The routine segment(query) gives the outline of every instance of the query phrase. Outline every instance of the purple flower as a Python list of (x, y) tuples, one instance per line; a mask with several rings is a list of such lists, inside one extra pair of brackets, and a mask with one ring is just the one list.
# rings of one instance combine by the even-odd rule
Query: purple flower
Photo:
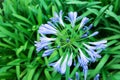
[(86, 48), (90, 50), (94, 50), (98, 48), (97, 47), (88, 45), (84, 43), (83, 44)]
[(89, 20), (89, 18), (85, 17), (84, 17), (81, 22), (80, 25), (80, 26), (78, 30), (82, 28)]
[(75, 23), (77, 19), (77, 12), (69, 12), (68, 14), (68, 18), (66, 15), (66, 17), (70, 22), (73, 28), (75, 25)]
[(105, 44), (99, 44), (101, 45), (97, 45), (96, 48), (99, 49), (104, 49), (108, 46)]
[(87, 66), (88, 62), (89, 62), (89, 58), (86, 57), (83, 53), (79, 47), (80, 56), (78, 56), (78, 59), (80, 66), (84, 67), (82, 66)]
[(41, 43), (47, 43), (45, 42), (55, 41), (57, 39), (55, 38), (50, 38), (43, 36), (41, 38), (40, 36)]
[[(108, 42), (106, 40), (98, 41), (98, 42), (88, 42), (90, 45), (83, 43), (84, 46), (87, 47), (83, 49), (86, 51), (88, 54), (91, 57), (90, 60), (91, 62), (95, 62), (97, 58), (101, 58), (101, 56), (99, 54), (103, 49), (106, 48), (106, 44), (105, 43)], [(87, 49), (86, 49), (87, 48)]]
[(52, 23), (53, 22), (48, 21), (47, 24), (55, 28), (57, 27)]
[(56, 23), (57, 22), (61, 24), (63, 27), (64, 25), (62, 18), (62, 11), (60, 11), (59, 15), (56, 13), (54, 13), (54, 17), (52, 18), (51, 19), (52, 22)]
[(43, 52), (45, 53), (42, 54), (42, 58), (43, 57), (50, 55), (52, 52), (53, 54), (54, 49), (49, 49)]
[[(91, 29), (93, 25), (91, 24), (88, 26), (85, 25), (89, 22), (89, 18), (85, 17), (82, 19), (79, 25), (76, 23), (78, 19), (77, 12), (69, 12), (67, 17), (66, 15), (66, 17), (69, 22), (69, 23), (62, 22), (64, 21), (62, 18), (63, 14), (61, 10), (59, 13), (60, 14), (54, 13), (54, 17), (51, 18), (50, 21), (47, 22), (47, 24), (42, 24), (39, 28), (38, 32), (40, 35), (40, 41), (35, 41), (35, 44), (37, 52), (41, 51), (42, 49), (42, 57), (46, 57), (51, 55), (55, 50), (56, 52), (57, 53), (53, 56), (56, 57), (60, 56), (60, 58), (53, 63), (52, 61), (50, 65), (51, 66), (55, 69), (54, 70), (62, 74), (65, 74), (66, 72), (66, 68), (71, 66), (74, 67), (74, 66), (81, 67), (83, 71), (84, 76), (84, 80), (86, 80), (87, 79), (88, 67), (89, 62), (95, 62), (97, 58), (101, 58), (100, 54), (99, 53), (103, 51), (106, 47), (107, 40), (104, 40), (95, 42), (91, 42), (91, 40), (96, 40), (90, 38), (95, 36), (100, 32), (96, 31), (91, 34), (90, 34), (89, 30)], [(74, 77), (72, 75), (69, 79), (69, 80), (73, 78), (74, 79), (78, 80), (80, 79), (79, 75), (80, 76), (78, 72), (77, 71)], [(71, 70), (75, 70), (74, 69), (70, 69), (70, 74), (71, 72)], [(78, 50), (79, 52), (79, 53), (77, 52)], [(75, 59), (78, 58), (77, 60)]]
[(61, 71), (60, 69), (61, 74), (64, 74), (66, 70), (66, 67), (68, 58), (68, 54), (67, 54), (61, 66)]
[(95, 80), (99, 80), (100, 75), (98, 74), (97, 74), (94, 79)]
[(88, 25), (90, 26), (84, 26), (83, 29), (84, 31), (89, 30), (93, 27), (93, 24)]
[(74, 80), (80, 80), (79, 75), (78, 71), (77, 73), (76, 71), (76, 79)]
[(47, 24), (43, 24), (45, 25), (41, 25), (38, 31), (40, 34), (56, 34), (57, 32), (57, 30), (53, 27)]
[(88, 30), (90, 30), (93, 26), (93, 24), (91, 24), (88, 26)]
[(72, 52), (68, 60), (68, 66), (71, 66), (72, 64), (72, 58), (73, 54)]
[(86, 80), (87, 76), (88, 67), (88, 63), (90, 59), (86, 57), (83, 53), (79, 47), (80, 57), (78, 55), (78, 61), (80, 65), (83, 69), (84, 76), (84, 80)]
[(87, 78), (88, 66), (83, 66), (83, 70), (84, 76), (84, 80), (88, 79)]
[(92, 50), (91, 51), (86, 49), (85, 50), (91, 58), (91, 61), (94, 62), (96, 61), (96, 58), (101, 58), (101, 56), (96, 52)]
[(95, 32), (88, 36), (91, 37), (96, 36), (99, 32), (97, 31)]
[(69, 66), (72, 64), (70, 60), (71, 60), (71, 55), (68, 61), (68, 53), (65, 57), (65, 58), (62, 63), (61, 61), (63, 58), (62, 56), (57, 62), (49, 64), (51, 65), (49, 66), (53, 66), (55, 70), (61, 73), (62, 74), (64, 74), (65, 73), (67, 64), (69, 63), (68, 67)]
[(88, 33), (86, 33), (82, 35), (81, 38), (86, 38), (88, 35)]
[(60, 72), (61, 68), (60, 67), (61, 61), (63, 57), (61, 57), (57, 62), (49, 64), (51, 65), (49, 66), (53, 66), (56, 71)]
[(38, 53), (40, 51), (45, 47), (50, 44), (52, 43), (49, 42), (43, 43), (35, 41), (35, 46), (37, 47), (36, 50)]
[(92, 42), (87, 42), (90, 44), (94, 45), (98, 45), (107, 43), (107, 40), (100, 40), (102, 41)]

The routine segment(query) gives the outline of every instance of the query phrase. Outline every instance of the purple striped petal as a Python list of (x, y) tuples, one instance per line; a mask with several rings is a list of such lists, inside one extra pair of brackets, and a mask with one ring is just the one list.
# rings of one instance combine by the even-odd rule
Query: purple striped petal
[(48, 29), (55, 31), (57, 31), (54, 27), (47, 24), (44, 24), (43, 26)]
[(108, 46), (105, 44), (99, 44), (101, 45), (97, 45), (96, 48), (99, 49), (104, 49)]
[(98, 48), (97, 47), (88, 45), (84, 43), (83, 44), (87, 49), (92, 50), (90, 49), (94, 50)]
[(87, 80), (87, 76), (88, 70), (88, 66), (83, 66), (83, 70), (84, 76), (84, 80)]
[(90, 30), (93, 26), (93, 24), (91, 24), (88, 26), (88, 30)]
[(54, 49), (49, 49), (45, 51), (44, 52), (42, 55), (42, 57), (49, 56), (52, 52), (53, 54)]
[(77, 12), (69, 12), (68, 15), (68, 17), (66, 17), (70, 22), (73, 28), (75, 25), (75, 24), (77, 17)]
[(62, 19), (62, 13), (63, 15), (62, 11), (62, 9), (59, 14), (60, 18), (59, 19), (59, 23), (63, 26), (65, 26)]
[(88, 36), (91, 37), (96, 36), (99, 32), (97, 31), (95, 32)]
[(85, 50), (91, 58), (91, 61), (94, 62), (96, 61), (96, 58), (101, 58), (101, 56), (96, 52), (92, 50), (91, 51), (86, 49)]
[(85, 17), (84, 17), (81, 22), (80, 25), (79, 29), (83, 27), (89, 20), (89, 18)]
[(35, 41), (35, 46), (37, 47), (36, 50), (38, 52), (42, 50), (40, 49), (42, 49), (48, 45), (52, 43), (45, 42), (47, 43), (43, 43)]
[(72, 64), (72, 58), (73, 54), (72, 52), (68, 60), (68, 66), (71, 66)]
[(40, 36), (41, 43), (43, 43), (53, 41), (57, 39), (55, 38), (50, 38), (43, 36), (41, 38)]
[(58, 23), (56, 22), (60, 23), (64, 28), (64, 24), (62, 18), (62, 14), (63, 14), (61, 10), (59, 13), (59, 16), (55, 11), (54, 16), (55, 17), (51, 18), (51, 21), (54, 23)]
[(41, 25), (38, 31), (40, 34), (56, 34), (57, 32), (57, 30), (51, 26), (47, 24), (43, 24), (45, 25)]
[(49, 66), (53, 66), (56, 71), (60, 72), (60, 64), (63, 57), (61, 57), (57, 62), (49, 64), (51, 65)]
[(48, 21), (47, 24), (55, 28), (57, 27), (52, 23), (53, 22)]
[(67, 61), (68, 57), (68, 54), (67, 54), (64, 61), (63, 62), (61, 66), (61, 71), (60, 69), (61, 74), (64, 74), (66, 70)]
[(90, 44), (94, 45), (98, 45), (107, 43), (107, 40), (100, 40), (102, 41), (92, 42), (87, 42)]
[(78, 59), (80, 66), (83, 66), (81, 67), (86, 66), (87, 66), (87, 65), (89, 61), (89, 60), (83, 53), (79, 47), (80, 57), (78, 55)]

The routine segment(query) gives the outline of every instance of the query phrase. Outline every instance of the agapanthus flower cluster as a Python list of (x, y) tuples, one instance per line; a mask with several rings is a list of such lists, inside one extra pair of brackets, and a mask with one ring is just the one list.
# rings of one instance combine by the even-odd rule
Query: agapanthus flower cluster
[[(93, 25), (88, 23), (90, 19), (86, 17), (83, 17), (83, 18), (77, 15), (77, 12), (69, 12), (68, 15), (63, 17), (63, 14), (61, 10), (58, 15), (56, 12), (54, 15), (54, 17), (50, 18), (50, 22), (49, 20), (46, 24), (42, 24), (39, 28), (38, 33), (39, 33), (41, 37), (40, 36), (40, 41), (36, 41), (35, 44), (37, 52), (43, 51), (42, 56), (43, 57), (47, 57), (51, 56), (52, 53), (54, 53), (54, 51), (57, 51), (58, 53), (59, 59), (53, 62), (49, 63), (49, 65), (53, 67), (55, 71), (60, 72), (58, 73), (64, 74), (66, 73), (66, 69), (67, 65), (69, 67), (73, 66), (73, 67), (77, 64), (79, 64), (79, 67), (82, 68), (84, 75), (84, 80), (86, 80), (87, 76), (88, 68), (88, 64), (97, 60), (97, 58), (101, 58), (100, 52), (101, 53), (106, 47), (107, 40), (94, 41), (97, 40), (93, 37), (97, 35), (100, 32), (96, 31), (92, 33), (91, 34), (90, 29), (91, 29)], [(58, 51), (61, 50), (63, 51), (62, 54)], [(81, 22), (80, 20), (81, 18)]]

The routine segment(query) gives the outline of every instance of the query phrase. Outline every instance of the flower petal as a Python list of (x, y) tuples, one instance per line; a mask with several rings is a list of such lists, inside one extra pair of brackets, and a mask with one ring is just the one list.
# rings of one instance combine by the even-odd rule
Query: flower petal
[(77, 12), (69, 12), (68, 15), (67, 19), (71, 22), (72, 27), (76, 26), (75, 25), (75, 24), (77, 17)]
[(96, 36), (99, 32), (97, 31), (95, 32), (88, 36), (91, 37)]
[(57, 39), (55, 38), (50, 38), (43, 36), (41, 38), (40, 36), (41, 43), (43, 43), (53, 41)]
[(56, 34), (57, 32), (57, 30), (51, 26), (47, 24), (43, 24), (45, 25), (41, 25), (38, 31), (40, 34)]
[(54, 49), (49, 49), (43, 52), (45, 53), (42, 54), (42, 58), (43, 57), (50, 55), (52, 52), (53, 54)]
[(85, 80), (87, 79), (88, 67), (89, 66), (83, 66), (83, 67), (84, 79)]
[(88, 30), (90, 30), (93, 26), (93, 24), (91, 24), (88, 26)]
[(66, 70), (67, 61), (68, 57), (68, 54), (67, 54), (64, 61), (63, 62), (61, 66), (61, 71), (60, 69), (61, 74), (64, 74)]
[(78, 71), (77, 73), (76, 71), (76, 79), (74, 80), (80, 80), (79, 75)]
[(91, 58), (91, 61), (94, 62), (96, 61), (96, 58), (101, 58), (101, 56), (96, 52), (92, 50), (91, 51), (86, 49), (85, 50)]
[(80, 64), (80, 66), (87, 66), (87, 65), (89, 61), (89, 60), (83, 53), (79, 47), (80, 57), (78, 55), (78, 60)]
[(59, 15), (56, 13), (54, 13), (54, 17), (51, 18), (51, 20), (53, 23), (57, 23), (58, 21), (64, 28), (64, 24), (62, 18), (62, 9), (59, 13)]
[(38, 52), (42, 50), (40, 49), (42, 49), (48, 45), (51, 44), (50, 42), (48, 43), (49, 42), (43, 43), (35, 41), (35, 46), (37, 47), (36, 50)]
[(78, 30), (84, 26), (89, 20), (89, 18), (85, 17), (84, 17), (81, 22), (80, 25), (79, 29)]
[(95, 80), (99, 80), (100, 74), (97, 74), (94, 79)]
[(90, 50), (93, 49), (93, 50), (97, 49), (97, 47), (88, 45), (84, 43), (83, 44), (86, 48)]
[(68, 66), (71, 66), (72, 64), (72, 59), (73, 53), (71, 53), (71, 54), (68, 61)]
[(92, 42), (87, 42), (90, 44), (94, 45), (98, 45), (107, 43), (107, 40), (100, 40), (102, 41)]
[(51, 65), (49, 66), (53, 66), (56, 71), (60, 72), (60, 64), (63, 57), (61, 57), (57, 62), (49, 64)]

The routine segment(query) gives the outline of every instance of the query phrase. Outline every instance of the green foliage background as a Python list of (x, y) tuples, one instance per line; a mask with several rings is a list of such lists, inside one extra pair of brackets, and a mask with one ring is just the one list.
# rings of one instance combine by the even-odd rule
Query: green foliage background
[(96, 37), (98, 40), (103, 39), (107, 39), (108, 41), (107, 45), (108, 45), (107, 49), (101, 54), (103, 58), (99, 59), (96, 63), (91, 64), (88, 74), (88, 80), (93, 80), (94, 76), (98, 73), (100, 73), (100, 80), (120, 80), (120, 28), (120, 0), (4, 0), (4, 1), (0, 3), (1, 7), (0, 12), (0, 80), (60, 80), (64, 80), (63, 76), (59, 74), (53, 75), (55, 74), (51, 74), (52, 69), (47, 66), (49, 58), (42, 58), (41, 55), (37, 55), (34, 44), (34, 41), (39, 40), (39, 35), (37, 31), (40, 25), (47, 22), (48, 19), (52, 17), (54, 12), (59, 12), (60, 10), (64, 10), (63, 11), (66, 16), (69, 11), (75, 11), (84, 18), (86, 16), (92, 19), (90, 22), (94, 24), (94, 28), (92, 30), (93, 32), (97, 30), (101, 31), (100, 32), (100, 35)]

